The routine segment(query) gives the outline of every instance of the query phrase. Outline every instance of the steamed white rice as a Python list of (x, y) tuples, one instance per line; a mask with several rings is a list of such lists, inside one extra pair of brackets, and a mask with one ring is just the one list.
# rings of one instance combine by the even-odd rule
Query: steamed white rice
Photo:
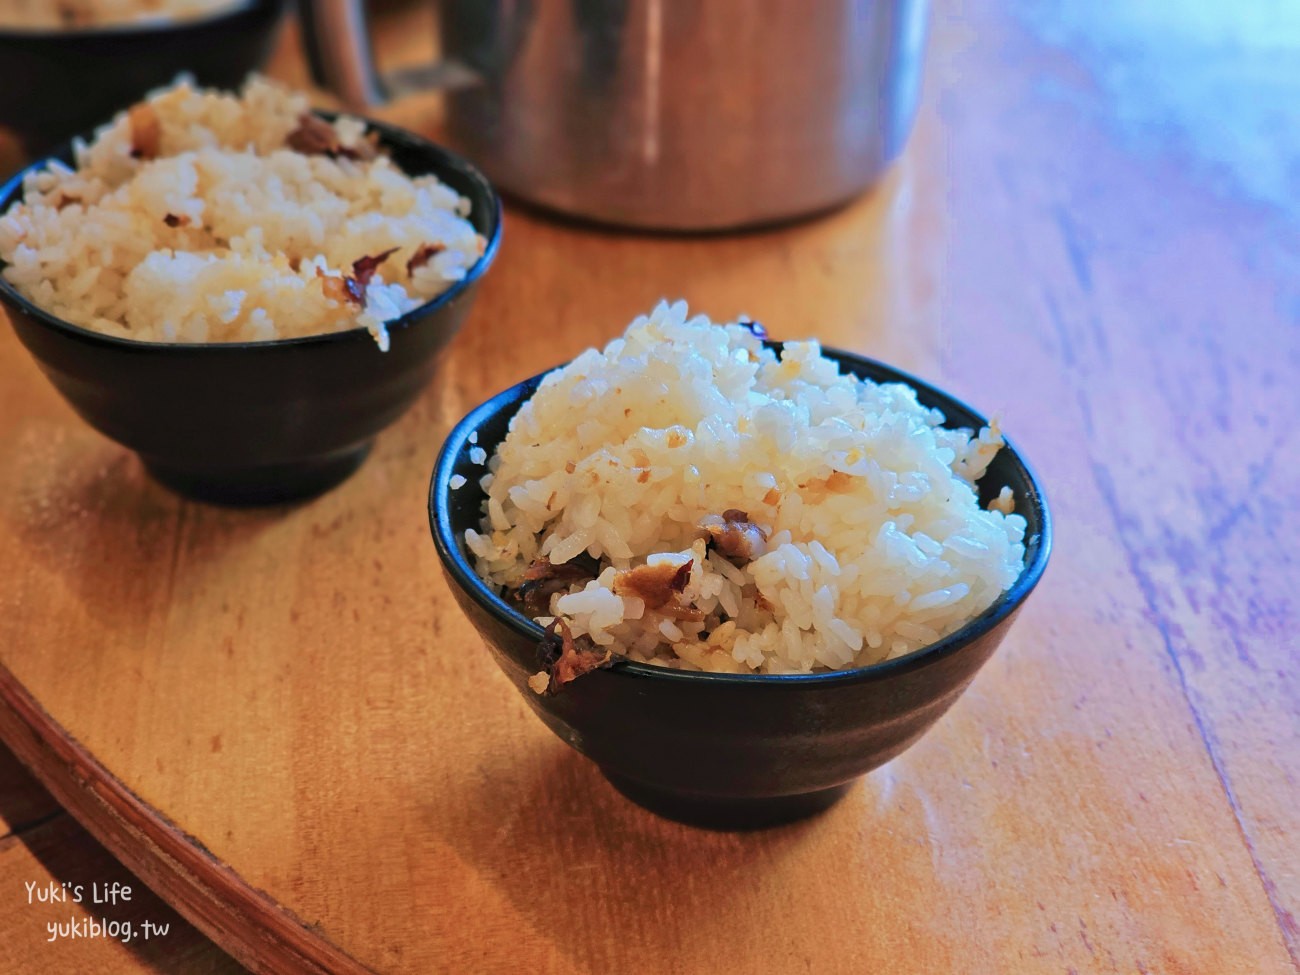
[[(348, 158), (373, 153), (362, 122), (345, 116), (324, 127), (340, 151), (309, 154), (289, 147), (310, 109), (306, 97), (254, 76), (239, 95), (199, 90), (184, 82), (158, 93), (100, 130), (92, 144), (77, 147), (75, 172), (56, 163), (25, 178), (25, 201), (0, 217), (0, 252), (6, 278), (36, 305), (72, 323), (113, 336), (155, 342), (265, 341), (364, 327), (387, 349), (386, 323), (430, 300), (461, 279), (483, 252), (484, 242), (466, 219), (470, 203), (432, 176), (408, 177), (388, 157)], [(368, 282), (357, 283), (351, 298), (344, 287), (356, 275), (353, 262), (394, 249)]]
[[(512, 590), (536, 558), (563, 564), (585, 552), (600, 561), (599, 577), (550, 596), (550, 612), (564, 619), (573, 633), (636, 660), (683, 669), (749, 673), (791, 673), (855, 667), (898, 656), (934, 642), (986, 610), (1023, 569), (1026, 521), (1011, 511), (1009, 491), (989, 509), (981, 509), (974, 486), (1003, 442), (995, 424), (978, 432), (944, 429), (940, 412), (921, 407), (910, 387), (843, 376), (815, 342), (787, 342), (779, 359), (744, 324), (715, 325), (679, 304), (661, 304), (601, 351), (589, 350), (549, 377), (513, 420), (508, 435), (488, 460), (482, 481), (488, 494), (482, 528), (465, 533), (479, 572), (488, 583)], [(682, 619), (672, 605), (652, 611), (640, 597), (615, 592), (617, 577), (638, 565), (694, 563), (677, 604), (698, 610), (703, 620)], [(728, 509), (741, 509), (767, 536), (764, 554), (740, 565), (707, 545), (698, 526)]]
[(247, 5), (248, 0), (0, 0), (0, 26), (11, 28), (81, 28), (147, 22), (181, 21), (215, 14)]

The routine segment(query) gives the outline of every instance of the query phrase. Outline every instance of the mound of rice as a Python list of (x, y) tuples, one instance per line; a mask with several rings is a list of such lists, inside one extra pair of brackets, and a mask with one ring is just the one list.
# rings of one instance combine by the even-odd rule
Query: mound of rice
[(245, 6), (248, 0), (0, 0), (0, 26), (26, 28), (79, 28), (130, 23), (192, 19)]
[[(489, 459), (480, 446), (472, 454), (488, 471), (482, 479), (487, 495), (482, 529), (465, 533), (480, 576), (511, 594), (536, 575), (529, 567), (587, 563), (594, 578), (578, 579), (549, 594), (549, 615), (562, 618), (576, 639), (645, 662), (678, 668), (741, 673), (796, 673), (861, 666), (927, 646), (981, 613), (1015, 580), (1023, 568), (1026, 521), (1014, 513), (1007, 489), (988, 511), (980, 508), (974, 486), (1003, 442), (995, 424), (978, 432), (944, 429), (940, 412), (921, 407), (910, 387), (843, 376), (815, 342), (789, 342), (778, 359), (745, 324), (715, 325), (679, 304), (661, 304), (601, 351), (589, 350), (547, 378), (510, 424), (509, 434)], [(672, 593), (638, 592), (635, 576), (673, 576)], [(721, 545), (728, 521), (749, 533), (751, 545)]]
[(343, 116), (331, 125), (310, 114), (306, 97), (254, 76), (240, 95), (198, 90), (184, 82), (151, 96), (103, 128), (89, 146), (77, 145), (75, 171), (56, 163), (25, 178), (25, 200), (0, 217), (0, 251), (6, 279), (41, 308), (72, 323), (113, 336), (155, 342), (265, 341), (364, 327), (387, 349), (387, 323), (438, 295), (460, 279), (482, 254), (485, 242), (466, 219), (470, 203), (432, 176), (409, 177), (373, 146), (361, 121)]

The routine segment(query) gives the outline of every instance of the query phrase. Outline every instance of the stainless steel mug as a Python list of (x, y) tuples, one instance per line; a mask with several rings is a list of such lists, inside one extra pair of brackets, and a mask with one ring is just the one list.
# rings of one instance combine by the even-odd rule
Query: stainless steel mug
[(826, 209), (853, 197), (873, 183), (904, 145), (918, 100), (928, 0), (436, 0), (443, 60), (430, 68), (382, 80), (374, 68), (361, 0), (302, 0), (309, 51), (316, 77), (356, 110), (423, 83), (447, 89), (448, 138), (507, 191), (551, 209), (605, 222), (661, 229), (718, 229), (773, 222)]

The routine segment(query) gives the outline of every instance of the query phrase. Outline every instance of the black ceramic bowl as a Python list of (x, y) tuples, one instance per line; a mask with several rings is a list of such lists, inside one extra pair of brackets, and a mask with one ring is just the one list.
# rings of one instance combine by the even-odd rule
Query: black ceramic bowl
[[(855, 670), (802, 675), (736, 675), (693, 673), (628, 662), (584, 675), (553, 696), (537, 696), (525, 680), (540, 669), (537, 653), (542, 627), (510, 607), (475, 574), (464, 540), (465, 529), (479, 527), (482, 468), (470, 461), (468, 436), (474, 431), (489, 454), (504, 437), (511, 418), (539, 386), (541, 375), (499, 394), (470, 413), (449, 435), (433, 472), (429, 502), (430, 522), (438, 554), (459, 604), (479, 630), (503, 671), (550, 729), (597, 764), (613, 785), (634, 801), (671, 818), (712, 827), (745, 828), (786, 822), (820, 811), (842, 796), (855, 779), (906, 750), (949, 708), (994, 651), (1045, 569), (1051, 544), (1050, 517), (1041, 488), (1011, 443), (1001, 450), (978, 486), (984, 504), (1008, 485), (1016, 492), (1016, 511), (1028, 520), (1025, 567), (1013, 587), (982, 615), (939, 642), (899, 658)], [(882, 364), (846, 352), (824, 349), (845, 371), (880, 382), (903, 382), (915, 388), (922, 404), (943, 410), (949, 426), (979, 428), (987, 422), (967, 406), (932, 387)], [(449, 479), (458, 473), (468, 481), (451, 491)]]
[(202, 86), (236, 88), (249, 72), (263, 67), (271, 52), (286, 0), (249, 0), (234, 9), (195, 19), (62, 30), (0, 28), (0, 125), (17, 132), (30, 153), (36, 154), (92, 127), (142, 97), (148, 90), (172, 82), (180, 72), (190, 72)]
[[(411, 175), (433, 174), (471, 201), (470, 221), (488, 243), (466, 277), (441, 295), (388, 324), (391, 348), (383, 353), (365, 329), (257, 343), (153, 343), (115, 338), (74, 326), (39, 309), (0, 276), (0, 298), (18, 335), (51, 381), (89, 425), (138, 453), (157, 479), (187, 495), (228, 504), (269, 503), (315, 494), (341, 481), (362, 462), (376, 434), (409, 408), (433, 374), (436, 355), (458, 331), (481, 279), (495, 256), (501, 233), (501, 203), (487, 180), (463, 159), (399, 128), (371, 122), (381, 144), (400, 168)], [(22, 197), (22, 172), (0, 189), (0, 213)], [(70, 146), (54, 156), (70, 163)]]

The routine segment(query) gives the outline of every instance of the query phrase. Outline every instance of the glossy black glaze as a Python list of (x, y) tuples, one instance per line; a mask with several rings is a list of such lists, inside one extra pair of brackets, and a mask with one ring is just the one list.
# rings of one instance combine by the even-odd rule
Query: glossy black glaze
[[(127, 341), (78, 328), (39, 310), (0, 277), (0, 298), (19, 337), (53, 383), (88, 424), (138, 453), (159, 479), (179, 491), (206, 500), (238, 504), (275, 502), (316, 493), (334, 485), (358, 467), (376, 434), (399, 417), (417, 397), (433, 373), (437, 354), (459, 329), (481, 278), (495, 257), (501, 231), (501, 203), (484, 177), (458, 156), (398, 128), (371, 123), (396, 164), (411, 175), (432, 173), (471, 201), (470, 221), (487, 240), (485, 253), (453, 288), (390, 324), (391, 349), (382, 353), (368, 332), (361, 330), (261, 343), (176, 344)], [(0, 213), (21, 197), (21, 173), (0, 190)], [(67, 146), (55, 156), (67, 161), (71, 153)]]
[[(458, 602), (480, 632), (504, 672), (551, 731), (597, 763), (614, 785), (634, 800), (670, 818), (712, 827), (747, 828), (794, 820), (822, 810), (839, 798), (853, 780), (908, 748), (951, 706), (995, 649), (1044, 571), (1051, 545), (1050, 516), (1040, 487), (1011, 444), (1000, 452), (979, 485), (984, 503), (1009, 484), (1028, 523), (1026, 567), (1013, 587), (985, 613), (939, 643), (894, 660), (851, 671), (789, 676), (700, 674), (624, 662), (576, 680), (556, 696), (537, 696), (525, 683), (539, 668), (536, 651), (542, 628), (506, 605), (471, 569), (463, 530), (478, 526), (483, 493), (477, 482), (484, 470), (470, 462), (468, 436), (474, 430), (489, 455), (505, 434), (510, 419), (539, 386), (540, 375), (500, 394), (470, 413), (449, 435), (433, 473), (429, 501), (430, 524), (443, 568)], [(851, 353), (825, 349), (846, 371), (878, 381), (906, 383), (916, 389), (921, 403), (942, 409), (951, 427), (981, 427), (987, 422), (968, 407), (915, 378)], [(468, 482), (452, 491), (448, 480), (458, 473)]]
[(180, 72), (190, 72), (202, 86), (237, 88), (249, 72), (263, 67), (271, 52), (286, 0), (253, 0), (237, 9), (212, 16), (166, 24), (133, 24), (62, 31), (0, 29), (0, 125), (15, 131), (33, 155), (109, 119), (114, 113), (136, 101), (149, 90), (172, 82)]

